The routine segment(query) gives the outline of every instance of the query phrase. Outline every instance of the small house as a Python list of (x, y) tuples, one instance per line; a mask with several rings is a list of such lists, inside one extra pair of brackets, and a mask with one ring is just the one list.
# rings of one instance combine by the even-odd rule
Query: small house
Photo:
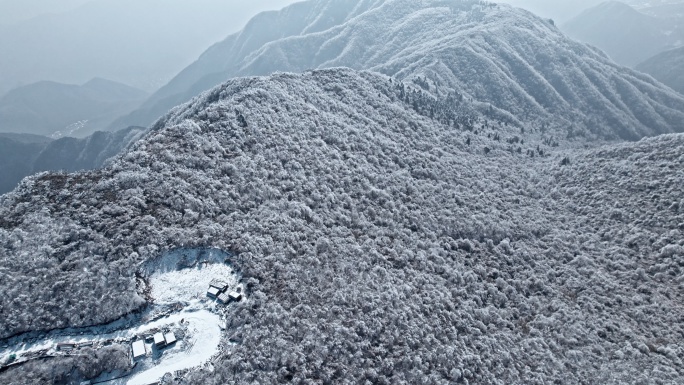
[(220, 294), (220, 290), (217, 288), (212, 286), (208, 289), (207, 294), (207, 296), (214, 299)]
[(144, 357), (146, 354), (146, 348), (145, 344), (143, 340), (138, 340), (134, 342), (133, 342), (132, 346), (133, 358), (135, 360)]
[(224, 304), (228, 304), (231, 301), (228, 293), (222, 293), (217, 298), (220, 303), (226, 305)]
[(76, 344), (72, 343), (58, 343), (57, 346), (57, 350), (60, 351), (70, 351), (76, 348)]
[(174, 333), (173, 332), (169, 332), (164, 335), (165, 342), (167, 346), (172, 344), (176, 342), (177, 341)]
[(233, 291), (228, 294), (229, 295), (230, 301), (239, 302), (242, 298), (242, 294), (236, 291)]
[(228, 284), (222, 281), (218, 280), (213, 280), (210, 284), (210, 286), (215, 288), (219, 290), (219, 292), (223, 292), (228, 288)]
[(154, 334), (154, 342), (155, 346), (160, 347), (164, 346), (165, 344), (165, 340), (164, 336), (161, 332), (157, 332), (159, 333)]

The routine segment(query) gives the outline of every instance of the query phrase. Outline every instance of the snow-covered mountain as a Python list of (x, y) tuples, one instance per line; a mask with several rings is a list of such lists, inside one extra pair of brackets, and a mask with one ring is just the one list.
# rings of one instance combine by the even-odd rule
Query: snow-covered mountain
[(652, 56), (669, 49), (684, 45), (684, 13), (664, 12), (664, 10), (683, 9), (682, 3), (658, 7), (645, 7), (637, 10), (622, 2), (616, 1), (607, 1), (585, 11), (562, 26), (562, 30), (571, 37), (595, 46), (606, 52), (616, 62), (626, 66), (632, 67)]
[(396, 78), (421, 84), (426, 91), (439, 95), (453, 92), (480, 103), (480, 107), (513, 121), (567, 130), (571, 125), (573, 133), (634, 139), (647, 135), (684, 130), (684, 99), (659, 83), (634, 71), (616, 65), (601, 52), (567, 38), (553, 23), (520, 9), (477, 1), (449, 1), (367, 0), (359, 2), (313, 0), (292, 5), (280, 11), (261, 14), (253, 19), (244, 30), (215, 45), (147, 101), (141, 109), (117, 122), (117, 127), (131, 124), (148, 125), (175, 105), (231, 77), (340, 66), (377, 71)]
[[(478, 104), (445, 95), (436, 97), (417, 86), (377, 74), (344, 68), (230, 81), (173, 110), (131, 148), (102, 170), (73, 174), (44, 173), (24, 180), (18, 189), (0, 198), (0, 289), (0, 332), (4, 337), (24, 331), (97, 324), (115, 319), (144, 306), (135, 280), (139, 265), (165, 251), (181, 247), (214, 247), (234, 253), (233, 263), (243, 276), (249, 299), (226, 309), (227, 328), (220, 354), (208, 365), (181, 374), (179, 381), (195, 384), (318, 382), (417, 384), (680, 383), (684, 380), (681, 300), (684, 204), (682, 200), (684, 135), (665, 135), (632, 143), (593, 148), (589, 142), (563, 141), (557, 148), (540, 133), (477, 114)], [(27, 378), (15, 369), (0, 374), (0, 378)]]
[[(152, 369), (166, 353), (156, 348), (137, 369), (131, 365), (129, 341), (148, 337), (139, 331), (124, 344), (99, 332), (146, 320), (161, 321), (180, 304), (169, 292), (161, 313), (147, 313), (154, 298), (145, 267), (158, 264), (174, 274), (179, 265), (201, 269), (203, 264), (185, 254), (187, 250), (217, 250), (241, 279), (243, 300), (217, 309), (214, 302), (204, 301), (217, 320), (209, 325), (219, 346), (201, 366), (164, 375), (164, 382), (196, 384), (368, 383), (387, 384), (563, 384), (684, 383), (684, 290), (684, 199), (684, 133), (684, 102), (684, 97), (645, 74), (616, 65), (599, 50), (567, 38), (550, 22), (519, 9), (471, 0), (312, 0), (258, 16), (241, 32), (212, 47), (128, 119), (153, 119), (180, 101), (134, 141), (101, 169), (73, 173), (45, 172), (25, 178), (15, 190), (0, 196), (0, 346), (3, 354), (30, 341), (34, 359), (55, 336), (88, 344), (80, 326), (103, 341), (102, 347), (84, 344), (82, 353), (0, 368), (0, 385), (86, 381), (106, 371), (125, 376), (143, 367)], [(45, 164), (75, 153), (81, 144), (63, 141)], [(605, 139), (641, 139), (636, 142), (601, 141)], [(174, 257), (174, 263), (159, 262), (166, 254)], [(188, 327), (187, 344), (196, 343)]]
[(684, 95), (684, 47), (679, 48), (661, 53), (637, 65), (636, 69), (645, 73), (649, 74), (661, 82)]
[(118, 117), (135, 109), (149, 96), (146, 92), (115, 82), (103, 79), (93, 79), (82, 85), (71, 85), (44, 81), (15, 89), (0, 98), (0, 132), (8, 132), (38, 134), (58, 138), (63, 136), (84, 137), (91, 134), (98, 129), (105, 129)]

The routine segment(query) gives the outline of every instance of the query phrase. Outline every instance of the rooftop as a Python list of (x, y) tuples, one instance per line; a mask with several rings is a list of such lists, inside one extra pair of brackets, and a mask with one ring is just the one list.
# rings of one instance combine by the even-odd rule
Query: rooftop
[(154, 342), (157, 346), (165, 344), (165, 341), (164, 336), (161, 332), (154, 334)]
[(138, 340), (134, 342), (133, 342), (132, 346), (133, 354), (133, 359), (138, 358), (144, 356), (146, 353), (146, 348), (143, 340)]
[(219, 295), (220, 291), (220, 290), (212, 286), (212, 287), (209, 288), (207, 292), (207, 295), (211, 297), (215, 297)]
[(164, 335), (164, 339), (165, 339), (167, 345), (169, 345), (174, 343), (177, 341), (174, 333), (173, 332), (169, 332)]

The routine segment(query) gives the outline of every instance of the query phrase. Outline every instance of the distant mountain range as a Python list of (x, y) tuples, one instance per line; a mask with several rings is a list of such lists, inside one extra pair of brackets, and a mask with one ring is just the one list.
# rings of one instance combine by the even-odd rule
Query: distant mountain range
[(682, 94), (684, 94), (684, 47), (683, 47), (661, 53), (637, 65), (635, 69), (651, 75), (656, 79)]
[[(148, 91), (153, 91), (164, 84), (212, 44), (239, 28), (245, 19), (254, 13), (254, 6), (248, 2), (217, 0), (176, 1), (160, 0), (21, 0), (3, 0), (0, 4), (0, 22), (5, 19), (5, 25), (0, 27), (0, 96), (13, 88), (45, 80), (78, 85), (94, 77), (101, 77), (124, 83)], [(259, 7), (277, 7), (283, 0), (259, 0)], [(41, 10), (54, 11), (53, 13), (41, 14)]]
[(642, 3), (643, 7), (637, 10), (624, 3), (616, 1), (608, 1), (585, 11), (573, 19), (562, 25), (561, 29), (571, 37), (595, 46), (606, 52), (611, 58), (620, 64), (631, 67), (663, 51), (684, 45), (684, 4), (680, 3), (655, 6), (648, 6)]
[(94, 169), (103, 165), (106, 160), (116, 155), (132, 141), (136, 139), (145, 129), (138, 127), (131, 127), (117, 132), (97, 132), (88, 137), (80, 139), (71, 137), (54, 140), (47, 137), (27, 134), (0, 133), (0, 195), (8, 192), (15, 188), (21, 179), (29, 175), (44, 171), (62, 171), (71, 172)]
[(118, 83), (102, 79), (94, 79), (82, 85), (70, 85), (44, 81), (15, 89), (0, 98), (0, 132), (14, 132), (44, 135), (54, 138), (65, 136), (83, 137), (97, 130), (106, 128), (116, 118), (133, 110), (142, 103), (148, 95), (146, 92)]
[(138, 110), (114, 123), (113, 128), (150, 124), (172, 107), (229, 78), (248, 75), (262, 75), (280, 71), (300, 72), (306, 69), (342, 66), (377, 71), (399, 79), (418, 82), (427, 91), (439, 94), (453, 92), (481, 103), (483, 108), (508, 117), (512, 121), (534, 122), (539, 125), (573, 127), (572, 131), (604, 137), (638, 138), (642, 136), (682, 130), (684, 126), (684, 99), (639, 73), (618, 66), (600, 52), (570, 39), (551, 23), (523, 10), (508, 6), (470, 2), (443, 2), (441, 6), (425, 9), (421, 2), (391, 2), (368, 0), (353, 2), (316, 0), (298, 3), (277, 12), (264, 13), (251, 20), (244, 30), (211, 47), (195, 62), (149, 98)]

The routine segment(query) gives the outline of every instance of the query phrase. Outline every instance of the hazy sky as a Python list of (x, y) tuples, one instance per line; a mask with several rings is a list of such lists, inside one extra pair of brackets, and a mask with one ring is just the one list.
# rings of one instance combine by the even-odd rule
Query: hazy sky
[[(0, 0), (0, 24), (7, 24), (19, 22), (42, 14), (64, 12), (89, 2), (99, 0)], [(545, 17), (552, 17), (561, 22), (574, 15), (583, 9), (601, 2), (603, 0), (503, 0), (499, 2), (505, 2), (528, 9)], [(225, 0), (229, 3), (234, 3), (236, 10), (245, 16), (245, 21), (252, 15), (262, 10), (275, 9), (281, 8), (298, 0)], [(168, 0), (172, 1), (192, 1), (190, 0)]]
[[(0, 0), (0, 23), (5, 25), (20, 22), (41, 15), (53, 13), (59, 13), (72, 10), (84, 4), (100, 0)], [(245, 22), (254, 14), (263, 10), (278, 9), (297, 1), (295, 0), (226, 0), (226, 3), (233, 3), (235, 10), (244, 16), (243, 18)], [(170, 2), (192, 2), (192, 0), (167, 0)]]
[[(89, 2), (101, 0), (0, 0), (0, 24), (9, 24), (28, 19), (42, 14), (60, 12), (72, 9)], [(599, 4), (605, 0), (499, 0), (498, 2), (509, 3), (530, 10), (542, 16), (552, 18), (561, 23), (576, 15), (586, 8)], [(244, 16), (244, 23), (252, 15), (262, 10), (279, 9), (298, 0), (225, 0)], [(623, 2), (633, 4), (645, 3), (674, 2), (678, 0), (622, 0)], [(168, 0), (171, 2), (175, 1), (188, 2), (193, 0)]]
[(603, 0), (503, 0), (502, 2), (508, 3), (518, 7), (524, 8), (531, 11), (536, 14), (543, 17), (552, 18), (557, 22), (562, 23), (573, 17), (585, 9), (594, 5), (600, 4)]
[[(279, 9), (299, 0), (0, 0), (0, 51), (6, 54), (0, 65), (0, 95), (15, 87), (42, 80), (50, 80), (68, 83), (82, 83), (96, 76), (118, 81), (151, 91), (167, 82), (175, 74), (193, 61), (212, 44), (239, 30), (254, 14), (266, 10)], [(527, 9), (543, 17), (552, 18), (560, 25), (587, 8), (602, 2), (602, 0), (500, 0)], [(627, 2), (656, 2), (665, 0), (623, 0)]]
[(101, 77), (131, 85), (151, 92), (164, 84), (213, 44), (238, 31), (253, 16), (260, 11), (281, 8), (296, 1), (289, 0), (0, 0), (0, 51), (3, 57), (0, 61), (0, 96), (16, 87), (44, 80), (73, 84), (81, 84), (95, 77)]

